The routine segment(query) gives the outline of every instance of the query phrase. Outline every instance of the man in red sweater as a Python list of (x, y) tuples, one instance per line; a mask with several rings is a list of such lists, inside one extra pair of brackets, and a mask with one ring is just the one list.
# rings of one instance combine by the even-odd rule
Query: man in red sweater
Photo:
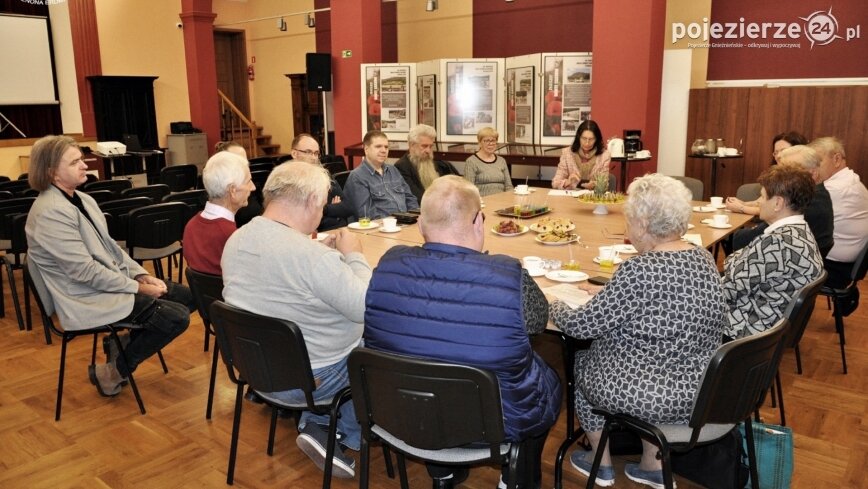
[(203, 171), (203, 183), (210, 198), (204, 209), (190, 220), (186, 225), (183, 238), (184, 257), (187, 261), (189, 267), (199, 272), (222, 275), (220, 263), (224, 246), (230, 235), (236, 230), (235, 213), (241, 208), (246, 206), (250, 195), (255, 188), (252, 182), (248, 163), (246, 159), (229, 151), (219, 151), (208, 160)]

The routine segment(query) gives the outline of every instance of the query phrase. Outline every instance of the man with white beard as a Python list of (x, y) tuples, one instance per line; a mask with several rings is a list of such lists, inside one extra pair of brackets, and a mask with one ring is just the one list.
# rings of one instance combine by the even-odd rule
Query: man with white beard
[(423, 124), (419, 124), (411, 129), (408, 134), (409, 152), (395, 163), (395, 167), (399, 170), (402, 176), (407, 183), (416, 199), (420, 202), (425, 191), (437, 177), (448, 175), (460, 175), (456, 168), (449, 162), (433, 159), (434, 145), (437, 133), (433, 127)]

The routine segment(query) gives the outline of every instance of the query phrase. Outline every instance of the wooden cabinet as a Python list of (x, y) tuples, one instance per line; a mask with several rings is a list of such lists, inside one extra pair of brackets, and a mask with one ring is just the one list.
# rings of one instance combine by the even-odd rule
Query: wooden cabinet
[(294, 134), (306, 133), (311, 134), (318, 142), (322, 149), (324, 146), (324, 120), (323, 116), (320, 92), (307, 90), (306, 78), (306, 74), (291, 74), (287, 75), (291, 82)]

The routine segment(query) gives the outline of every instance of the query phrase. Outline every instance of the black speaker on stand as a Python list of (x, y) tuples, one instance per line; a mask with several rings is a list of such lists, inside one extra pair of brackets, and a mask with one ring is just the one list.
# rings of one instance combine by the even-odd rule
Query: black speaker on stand
[(330, 154), (330, 142), (328, 136), (329, 132), (328, 127), (328, 119), (325, 92), (332, 91), (331, 74), (331, 57), (330, 53), (306, 53), (306, 85), (308, 91), (317, 91), (320, 95), (323, 120), (322, 154)]

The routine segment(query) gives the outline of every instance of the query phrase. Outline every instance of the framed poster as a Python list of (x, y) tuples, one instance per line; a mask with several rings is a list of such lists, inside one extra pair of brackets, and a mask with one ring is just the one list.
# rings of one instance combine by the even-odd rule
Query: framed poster
[(406, 133), (410, 128), (410, 96), (411, 86), (410, 81), (411, 67), (407, 65), (375, 65), (365, 67), (365, 98), (364, 102), (366, 118), (365, 132), (372, 130), (380, 130), (386, 133), (397, 132)]
[(421, 124), (425, 124), (436, 128), (436, 74), (425, 75), (417, 76), (417, 104), (418, 110), (417, 119), (417, 123)]
[(484, 62), (469, 61), (465, 62), (446, 62), (447, 89), (446, 94), (446, 110), (447, 116), (446, 135), (475, 135), (479, 128), (489, 126), (497, 128), (497, 84), (498, 62)]
[(507, 98), (506, 131), (506, 142), (532, 144), (534, 131), (533, 120), (534, 79), (534, 66), (512, 68), (506, 69)]
[(543, 60), (543, 129), (542, 133), (543, 137), (549, 137), (574, 136), (580, 123), (591, 118), (591, 74), (592, 56), (588, 54), (571, 56), (545, 56)]

